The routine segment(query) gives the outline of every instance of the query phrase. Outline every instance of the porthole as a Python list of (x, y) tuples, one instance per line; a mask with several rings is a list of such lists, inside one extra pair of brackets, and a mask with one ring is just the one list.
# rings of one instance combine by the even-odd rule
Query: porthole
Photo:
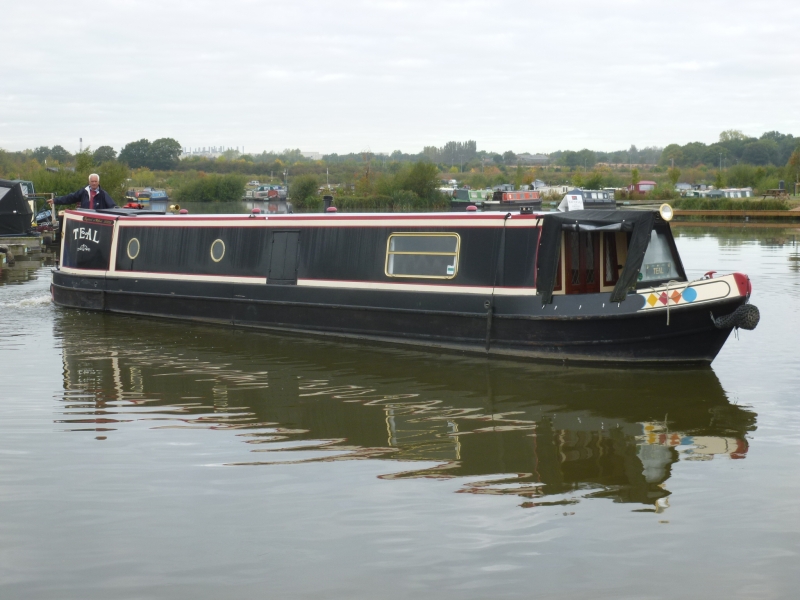
[(136, 259), (139, 253), (141, 248), (139, 240), (136, 238), (131, 238), (127, 245), (127, 256), (132, 260)]
[(225, 246), (224, 242), (220, 239), (216, 239), (211, 245), (210, 253), (211, 257), (214, 262), (220, 262), (224, 256), (225, 252)]

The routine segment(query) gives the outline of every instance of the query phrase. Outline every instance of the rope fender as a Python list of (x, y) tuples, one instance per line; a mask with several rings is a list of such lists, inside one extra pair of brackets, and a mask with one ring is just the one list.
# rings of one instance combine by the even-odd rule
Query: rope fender
[(739, 307), (732, 313), (726, 316), (715, 318), (711, 312), (711, 319), (717, 329), (735, 328), (741, 328), (747, 330), (754, 330), (758, 324), (760, 319), (760, 313), (757, 307), (751, 304), (746, 304)]
[(13, 266), (16, 262), (13, 254), (10, 250), (7, 245), (0, 245), (0, 253), (6, 254), (6, 261), (9, 266)]

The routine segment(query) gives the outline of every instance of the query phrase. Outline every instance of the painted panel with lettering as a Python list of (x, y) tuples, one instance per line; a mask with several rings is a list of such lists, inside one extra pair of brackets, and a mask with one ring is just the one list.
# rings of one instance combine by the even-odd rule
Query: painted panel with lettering
[(62, 261), (63, 266), (68, 267), (97, 270), (108, 270), (113, 231), (113, 225), (110, 221), (108, 225), (100, 222), (94, 222), (88, 223), (80, 220), (68, 219), (65, 224), (64, 254)]

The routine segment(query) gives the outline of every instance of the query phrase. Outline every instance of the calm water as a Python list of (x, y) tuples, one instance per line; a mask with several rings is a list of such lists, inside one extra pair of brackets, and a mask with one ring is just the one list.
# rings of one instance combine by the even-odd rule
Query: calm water
[(658, 371), (563, 368), (277, 336), (54, 308), (49, 297), (49, 268), (3, 275), (0, 307), (0, 599), (215, 598), (794, 598), (800, 581), (800, 230), (675, 228), (684, 261), (692, 278), (710, 270), (748, 272), (755, 283), (753, 301), (763, 312), (759, 329), (732, 337), (710, 370)]

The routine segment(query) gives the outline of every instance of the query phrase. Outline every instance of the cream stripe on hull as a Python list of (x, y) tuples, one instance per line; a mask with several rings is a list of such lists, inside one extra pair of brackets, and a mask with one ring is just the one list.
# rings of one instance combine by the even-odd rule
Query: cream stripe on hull
[(262, 284), (266, 285), (266, 277), (234, 276), (164, 273), (121, 271), (113, 271), (105, 272), (71, 268), (72, 267), (61, 267), (60, 271), (66, 273), (90, 277), (136, 279), (165, 280), (208, 282), (236, 283), (255, 284)]
[[(417, 284), (370, 282), (303, 279), (298, 279), (297, 286), (342, 289), (377, 290), (445, 293), (478, 294), (484, 295), (492, 293), (492, 287), (484, 286), (461, 286), (451, 285)], [(499, 288), (494, 288), (494, 295), (515, 296), (536, 296), (536, 288)]]
[[(346, 281), (303, 279), (297, 279), (297, 286), (335, 289), (372, 290), (416, 292), (472, 294), (486, 295), (492, 293), (492, 288), (487, 286), (466, 286), (423, 284), (389, 283), (358, 281)], [(165, 280), (251, 284), (256, 285), (267, 285), (265, 276), (230, 276), (122, 271), (103, 272), (63, 267), (59, 270), (65, 273), (90, 277), (136, 279)], [(494, 289), (494, 295), (513, 296), (536, 296), (536, 288), (505, 288), (499, 287)]]

